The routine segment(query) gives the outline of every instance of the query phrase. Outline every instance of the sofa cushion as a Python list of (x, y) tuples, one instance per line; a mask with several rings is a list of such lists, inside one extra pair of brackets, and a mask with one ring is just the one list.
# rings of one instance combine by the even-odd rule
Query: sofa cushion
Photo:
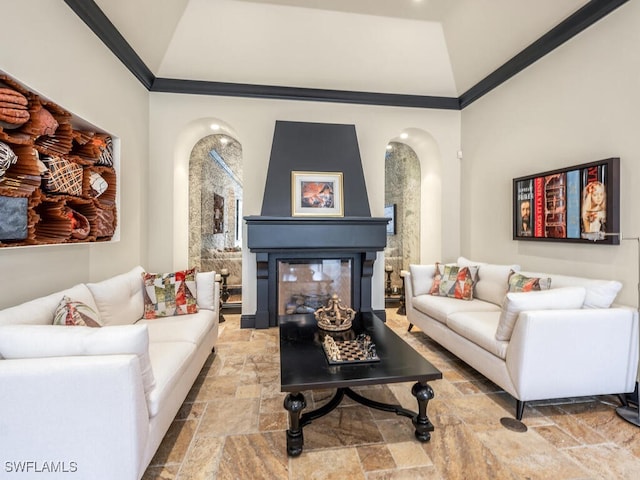
[(149, 344), (149, 353), (152, 367), (155, 374), (156, 382), (155, 388), (149, 393), (148, 400), (149, 416), (150, 418), (158, 414), (160, 410), (160, 406), (164, 404), (165, 399), (169, 396), (179, 380), (186, 371), (190, 363), (197, 346), (190, 342), (157, 342)]
[(202, 309), (196, 314), (166, 317), (151, 320), (143, 319), (138, 321), (137, 324), (143, 324), (147, 326), (149, 333), (149, 343), (162, 342), (182, 341), (200, 344), (202, 340), (211, 329), (217, 320), (213, 311)]
[(101, 327), (102, 323), (96, 311), (84, 303), (79, 301), (75, 301), (64, 295), (55, 311), (53, 325), (78, 326)]
[(9, 325), (0, 327), (0, 355), (7, 359), (99, 355), (134, 354), (138, 356), (141, 370), (145, 394), (149, 394), (155, 385), (154, 373), (151, 367), (149, 352), (149, 337), (146, 325), (132, 325), (95, 328), (80, 326), (73, 328), (66, 328), (56, 325)]
[(431, 265), (410, 265), (409, 269), (411, 277), (413, 295), (416, 296), (429, 293), (432, 287), (436, 268), (436, 264)]
[(124, 325), (133, 324), (142, 317), (144, 305), (142, 291), (142, 285), (141, 274), (145, 271), (139, 266), (126, 273), (120, 274), (97, 283), (86, 284), (93, 295), (99, 313), (104, 325)]
[(543, 290), (548, 290), (551, 285), (551, 278), (547, 277), (528, 277), (512, 270), (508, 279), (508, 292), (523, 292)]
[(196, 272), (196, 298), (198, 307), (203, 309), (214, 310), (217, 308), (215, 297), (215, 281), (216, 271), (212, 271), (208, 272)]
[(6, 309), (0, 310), (0, 325), (22, 324), (43, 325), (52, 325), (56, 310), (62, 298), (66, 296), (75, 301), (80, 301), (97, 312), (97, 308), (93, 296), (85, 284), (79, 284), (70, 288), (11, 307)]
[(492, 311), (488, 312), (464, 312), (451, 314), (448, 318), (446, 324), (449, 328), (468, 340), (481, 347), (500, 358), (505, 359), (508, 346), (508, 342), (496, 339), (496, 332), (500, 319), (500, 311)]
[(501, 306), (508, 289), (508, 279), (511, 271), (520, 271), (519, 265), (507, 265), (485, 264), (479, 266), (478, 275), (478, 279), (475, 285), (475, 297), (482, 300)]
[(471, 260), (466, 258), (466, 257), (461, 256), (457, 258), (456, 264), (462, 267), (476, 266), (478, 267), (482, 265), (487, 265), (487, 263), (485, 262), (480, 262)]
[(193, 314), (198, 311), (196, 296), (195, 268), (168, 273), (144, 273), (142, 276), (144, 284), (143, 296), (144, 300), (144, 319), (150, 319), (167, 316)]
[(547, 276), (551, 278), (552, 288), (556, 288), (572, 286), (583, 286), (586, 290), (586, 295), (583, 308), (609, 308), (614, 301), (622, 286), (621, 282), (610, 280), (591, 279), (580, 277), (551, 274), (542, 274), (534, 272), (519, 272), (528, 276)]
[(547, 290), (524, 292), (510, 292), (506, 294), (498, 327), (496, 333), (496, 339), (506, 341), (510, 340), (516, 321), (521, 311), (537, 310), (578, 309), (582, 307), (586, 295), (586, 291), (584, 287), (564, 287)]
[(475, 299), (468, 301), (461, 301), (447, 297), (435, 296), (426, 294), (413, 298), (412, 304), (415, 309), (442, 323), (446, 323), (447, 317), (453, 313), (462, 312), (491, 311), (495, 311), (500, 312), (500, 308), (493, 304)]

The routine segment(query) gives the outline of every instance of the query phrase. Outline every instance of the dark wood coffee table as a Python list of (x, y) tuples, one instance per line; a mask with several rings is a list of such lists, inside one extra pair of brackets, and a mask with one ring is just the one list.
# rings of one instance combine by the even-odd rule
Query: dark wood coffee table
[[(295, 315), (279, 317), (280, 339), (281, 391), (289, 392), (284, 401), (284, 408), (289, 412), (289, 428), (287, 432), (287, 451), (290, 456), (299, 456), (303, 448), (303, 427), (336, 408), (345, 395), (358, 402), (369, 407), (398, 414), (412, 419), (417, 439), (424, 442), (428, 441), (434, 428), (427, 416), (427, 402), (435, 396), (427, 382), (442, 378), (442, 373), (419, 354), (386, 325), (381, 319), (369, 312), (358, 313), (354, 320), (352, 329), (344, 333), (330, 333), (337, 341), (342, 336), (353, 336), (363, 333), (368, 334), (376, 346), (376, 351), (380, 360), (376, 362), (330, 365), (322, 347), (322, 341), (327, 332), (319, 329), (313, 315)], [(352, 387), (403, 382), (416, 381), (411, 390), (418, 402), (418, 413), (405, 409), (400, 406), (382, 403), (368, 399), (351, 390)], [(306, 406), (303, 390), (336, 389), (336, 394), (328, 403), (313, 411), (302, 413)]]

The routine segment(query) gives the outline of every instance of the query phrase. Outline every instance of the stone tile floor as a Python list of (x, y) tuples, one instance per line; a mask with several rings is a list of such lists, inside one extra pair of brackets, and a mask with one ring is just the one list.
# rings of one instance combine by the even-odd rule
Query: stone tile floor
[[(515, 433), (501, 426), (499, 418), (514, 416), (515, 401), (499, 388), (430, 340), (417, 328), (407, 333), (408, 321), (387, 308), (388, 325), (444, 373), (444, 379), (431, 383), (436, 396), (429, 404), (428, 414), (435, 427), (431, 441), (423, 444), (414, 440), (410, 419), (393, 414), (370, 409), (345, 399), (336, 410), (304, 427), (305, 447), (301, 457), (287, 458), (285, 435), (287, 416), (283, 406), (284, 394), (279, 391), (278, 329), (252, 330), (239, 328), (240, 315), (225, 315), (216, 352), (211, 356), (145, 473), (144, 480), (265, 479), (444, 479), (640, 479), (640, 429), (620, 419), (613, 410), (619, 405), (615, 395), (532, 403), (525, 408), (526, 433)], [(398, 403), (415, 411), (416, 403), (410, 392), (410, 384), (394, 384), (359, 389), (365, 396), (382, 401)], [(322, 404), (333, 394), (329, 391), (305, 392), (309, 409)]]

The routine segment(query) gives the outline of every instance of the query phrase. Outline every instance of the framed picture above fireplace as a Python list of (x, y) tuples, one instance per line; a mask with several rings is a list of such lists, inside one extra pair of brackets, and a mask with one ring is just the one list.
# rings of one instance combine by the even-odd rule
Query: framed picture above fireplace
[(292, 197), (292, 216), (337, 217), (344, 217), (343, 176), (341, 172), (314, 172), (292, 171), (291, 177), (292, 181), (291, 189)]

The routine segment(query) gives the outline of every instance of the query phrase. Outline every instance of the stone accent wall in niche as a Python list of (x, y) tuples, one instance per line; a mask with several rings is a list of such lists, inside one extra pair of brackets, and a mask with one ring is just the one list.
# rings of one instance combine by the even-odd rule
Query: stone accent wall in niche
[(232, 285), (241, 285), (241, 241), (242, 221), (241, 216), (242, 194), (242, 147), (236, 140), (226, 135), (214, 134), (203, 138), (197, 142), (191, 153), (189, 171), (189, 264), (203, 271), (215, 270), (219, 272), (225, 267), (230, 273), (228, 283)]
[(7, 247), (103, 241), (116, 240), (117, 212), (117, 155), (114, 151), (114, 140), (111, 135), (95, 127), (52, 101), (41, 96), (8, 75), (0, 71), (0, 247)]
[(421, 175), (418, 157), (412, 148), (405, 144), (392, 142), (391, 149), (386, 152), (385, 165), (385, 205), (396, 205), (396, 235), (387, 235), (387, 245), (385, 249), (385, 264), (393, 266), (392, 281), (392, 286), (401, 287), (401, 281), (399, 274), (402, 269), (408, 269), (409, 265), (419, 263), (420, 257), (420, 197)]

